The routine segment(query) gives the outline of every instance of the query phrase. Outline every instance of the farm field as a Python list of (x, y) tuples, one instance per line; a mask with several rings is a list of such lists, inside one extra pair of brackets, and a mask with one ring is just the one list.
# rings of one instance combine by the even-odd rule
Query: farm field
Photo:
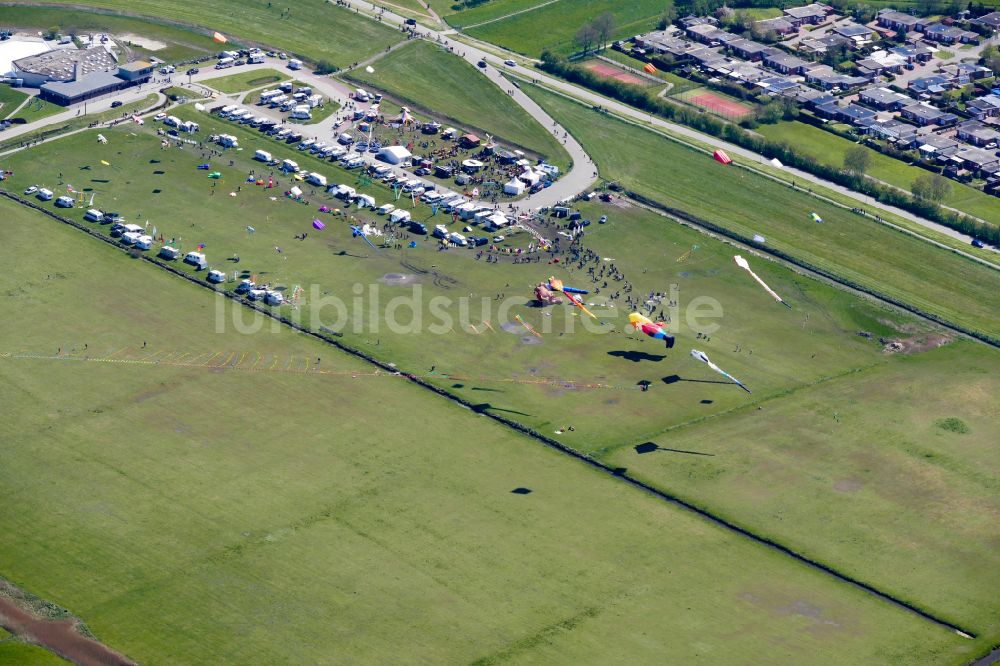
[[(611, 39), (617, 39), (654, 29), (665, 5), (657, 0), (636, 0), (624, 3), (613, 0), (557, 0), (533, 10), (474, 27), (464, 27), (479, 21), (475, 16), (476, 10), (464, 11), (450, 18), (449, 23), (461, 19), (463, 31), (471, 36), (532, 57), (538, 57), (546, 48), (564, 55), (575, 53), (579, 48), (573, 43), (574, 36), (581, 26), (603, 13), (610, 12), (615, 18), (615, 29)], [(489, 4), (483, 8), (490, 13), (488, 18), (494, 18), (495, 9), (491, 10)], [(539, 30), (537, 26), (545, 26), (545, 30)]]
[(377, 60), (373, 65), (375, 72), (370, 74), (362, 70), (352, 70), (348, 78), (376, 91), (382, 92), (399, 103), (412, 106), (431, 115), (442, 114), (464, 128), (487, 132), (531, 152), (545, 157), (552, 163), (564, 168), (568, 165), (568, 155), (551, 134), (471, 65), (460, 58), (447, 53), (440, 47), (421, 41), (399, 48)]
[[(769, 245), (846, 278), (967, 327), (997, 336), (1000, 326), (995, 314), (999, 305), (998, 272), (958, 256), (947, 253), (860, 216), (741, 169), (723, 167), (702, 153), (527, 84), (522, 88), (543, 105), (552, 116), (575, 136), (595, 158), (604, 179), (615, 180), (657, 201), (687, 211), (748, 237), (762, 233)], [(646, 146), (641, 169), (635, 158), (635, 146)], [(826, 223), (816, 224), (810, 221), (810, 212), (817, 212)], [(951, 288), (956, 282), (965, 286), (961, 291)]]
[[(176, 0), (89, 0), (72, 5), (127, 12), (131, 18), (143, 19), (158, 16), (169, 16), (171, 20), (194, 26), (206, 26), (197, 30), (204, 31), (210, 42), (212, 31), (217, 30), (237, 40), (251, 40), (302, 56), (311, 61), (326, 60), (339, 67), (376, 54), (403, 39), (401, 33), (323, 0), (302, 0), (285, 12), (286, 7), (278, 3), (269, 6), (263, 2), (241, 2), (237, 0), (221, 0), (205, 5)], [(331, 34), (339, 35), (337, 39), (330, 39)], [(57, 7), (65, 3), (53, 3)]]
[[(848, 140), (807, 124), (795, 121), (783, 121), (773, 125), (761, 125), (755, 130), (771, 140), (787, 140), (803, 153), (822, 163), (842, 168), (844, 153), (855, 144)], [(1000, 220), (1000, 199), (950, 179), (951, 189), (943, 204), (988, 221)], [(909, 192), (912, 182), (919, 176), (929, 172), (919, 167), (913, 166), (868, 148), (872, 165), (867, 174)]]
[(284, 73), (273, 69), (253, 69), (205, 80), (201, 83), (223, 93), (230, 94), (267, 87), (288, 80), (290, 77)]
[[(567, 659), (600, 663), (622, 658), (692, 663), (740, 660), (787, 663), (808, 652), (816, 663), (960, 663), (969, 657), (972, 642), (703, 521), (393, 377), (365, 377), (361, 363), (281, 327), (244, 334), (216, 329), (218, 304), (205, 292), (46, 218), (3, 202), (5, 271), (0, 284), (9, 297), (11, 327), (0, 330), (0, 346), (13, 352), (0, 360), (0, 394), (14, 419), (4, 421), (5, 461), (0, 473), (4, 504), (18, 509), (0, 513), (5, 540), (5, 577), (73, 611), (106, 643), (142, 663), (314, 662), (332, 654), (351, 662), (390, 661), (402, 654), (433, 662)], [(141, 363), (166, 348), (195, 354), (229, 348), (277, 359), (320, 357), (320, 368), (308, 370), (240, 372), (219, 361), (184, 365)], [(41, 224), (51, 242), (44, 247), (31, 241)], [(423, 418), (364, 418), (399, 413), (400, 407)], [(119, 364), (96, 361), (119, 349)]]
[[(63, 32), (68, 34), (101, 32), (115, 36), (128, 35), (136, 36), (129, 48), (140, 58), (155, 57), (166, 62), (174, 62), (198, 57), (218, 50), (209, 32), (169, 25), (159, 19), (149, 17), (135, 18), (85, 9), (78, 4), (71, 10), (46, 6), (28, 6), (19, 2), (12, 5), (0, 6), (0, 24), (20, 28), (32, 28), (43, 30), (56, 26)], [(153, 42), (157, 43), (153, 49)]]

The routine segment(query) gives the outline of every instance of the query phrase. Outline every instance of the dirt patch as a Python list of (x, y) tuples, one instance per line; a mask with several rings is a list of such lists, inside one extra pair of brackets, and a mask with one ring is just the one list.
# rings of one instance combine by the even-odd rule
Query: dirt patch
[(521, 344), (526, 345), (539, 345), (543, 343), (543, 339), (533, 336), (522, 336), (520, 340)]
[(49, 619), (28, 610), (24, 607), (40, 605), (30, 601), (23, 592), (6, 582), (0, 580), (0, 626), (21, 639), (51, 651), (76, 664), (84, 666), (135, 666), (135, 662), (95, 640), (80, 634), (81, 622), (72, 616), (61, 619)]
[(933, 333), (910, 338), (883, 340), (883, 353), (889, 353), (914, 354), (934, 349), (945, 345), (951, 342), (955, 337), (950, 334)]
[(848, 493), (853, 493), (859, 491), (864, 485), (856, 479), (846, 478), (845, 479), (841, 479), (835, 482), (834, 488), (837, 492)]
[(501, 329), (506, 332), (515, 334), (520, 335), (527, 333), (527, 328), (519, 324), (512, 322), (505, 322), (500, 325)]
[(128, 33), (117, 35), (114, 37), (118, 42), (129, 43), (135, 47), (140, 47), (150, 51), (155, 51), (163, 49), (167, 47), (166, 43), (150, 38)]
[(378, 280), (380, 283), (392, 286), (405, 286), (417, 282), (417, 278), (415, 275), (402, 273), (387, 273)]

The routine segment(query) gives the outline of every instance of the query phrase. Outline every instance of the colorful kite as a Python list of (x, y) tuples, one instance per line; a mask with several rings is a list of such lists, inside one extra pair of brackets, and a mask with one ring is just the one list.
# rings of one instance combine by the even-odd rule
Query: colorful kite
[(217, 32), (214, 32), (213, 39), (215, 42), (224, 44), (228, 41), (226, 37), (221, 34)]
[(548, 285), (550, 289), (563, 293), (570, 302), (596, 320), (598, 318), (584, 306), (582, 300), (576, 297), (573, 293), (587, 293), (586, 291), (567, 288), (563, 285), (561, 280), (550, 277)]
[(195, 167), (199, 170), (207, 170), (210, 168), (210, 164), (206, 163), (202, 164), (200, 164)]
[(101, 164), (107, 166), (111, 166), (110, 163), (104, 160), (100, 160)]
[(325, 224), (323, 222), (318, 219), (314, 219), (312, 223), (313, 228), (314, 228), (318, 230), (322, 230), (325, 228)]
[(811, 215), (812, 220), (817, 223), (823, 223), (823, 219), (817, 214), (814, 212), (812, 212)]
[(692, 255), (695, 251), (696, 252), (699, 248), (698, 244), (694, 244), (691, 248), (682, 254), (676, 261), (676, 263), (683, 263), (687, 261)]
[(639, 313), (633, 313), (629, 315), (629, 322), (631, 326), (637, 330), (652, 338), (665, 341), (665, 347), (669, 349), (674, 346), (675, 338), (664, 330), (665, 322), (654, 322), (645, 316)]
[(533, 335), (539, 338), (542, 338), (541, 334), (538, 333), (532, 326), (525, 322), (523, 320), (519, 315), (515, 315), (515, 320), (522, 325)]
[(745, 270), (776, 300), (780, 303), (791, 309), (790, 305), (783, 301), (783, 299), (775, 292), (758, 276), (754, 272), (750, 267), (747, 261), (740, 255), (734, 255), (734, 261), (737, 265)]
[(731, 164), (732, 160), (723, 150), (720, 149), (713, 152), (713, 158), (717, 161), (725, 165)]
[(375, 250), (378, 251), (378, 249), (368, 238), (365, 234), (361, 227), (355, 225), (351, 225), (351, 228), (353, 237), (359, 237), (363, 238), (366, 243)]
[(221, 172), (215, 171), (208, 174), (208, 178), (213, 179), (220, 179), (222, 176)]
[(712, 369), (718, 373), (726, 377), (746, 391), (752, 394), (752, 391), (739, 381), (713, 363), (704, 352), (698, 350), (692, 349), (690, 353), (693, 358), (707, 364)]
[(656, 67), (651, 63), (646, 63), (644, 66), (644, 71), (650, 74), (655, 74), (657, 71)]

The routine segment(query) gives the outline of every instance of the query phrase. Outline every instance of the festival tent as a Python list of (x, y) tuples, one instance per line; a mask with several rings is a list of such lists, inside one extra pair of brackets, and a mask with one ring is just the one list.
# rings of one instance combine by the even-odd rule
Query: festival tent
[(782, 168), (783, 166), (782, 162), (776, 158), (770, 159), (770, 163), (774, 166), (778, 168)]
[(289, 195), (293, 198), (299, 198), (302, 194), (302, 190), (296, 186), (292, 186), (289, 191)]
[(721, 150), (716, 150), (713, 154), (713, 158), (717, 161), (725, 165), (731, 164), (732, 160), (725, 152)]
[(515, 178), (506, 183), (503, 189), (505, 194), (516, 196), (523, 194), (525, 190), (525, 185), (522, 181)]

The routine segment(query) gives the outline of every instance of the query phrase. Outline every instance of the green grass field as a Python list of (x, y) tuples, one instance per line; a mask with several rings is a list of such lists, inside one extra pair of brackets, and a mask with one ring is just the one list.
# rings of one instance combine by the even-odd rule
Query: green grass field
[(277, 3), (270, 5), (263, 1), (243, 2), (236, 0), (220, 0), (209, 5), (195, 4), (179, 0), (89, 0), (82, 3), (73, 3), (74, 7), (84, 6), (126, 12), (131, 18), (142, 19), (146, 17), (169, 16), (171, 20), (193, 26), (202, 26), (211, 43), (211, 33), (216, 30), (237, 41), (242, 38), (300, 55), (312, 61), (326, 60), (340, 67), (376, 54), (402, 39), (401, 33), (323, 0), (303, 0), (290, 7)]
[[(612, 40), (653, 30), (665, 6), (658, 0), (636, 0), (624, 3), (613, 0), (557, 0), (545, 5), (535, 2), (505, 4), (502, 11), (491, 2), (481, 8), (461, 12), (450, 17), (448, 21), (471, 36), (529, 56), (538, 57), (545, 48), (567, 55), (580, 50), (573, 42), (576, 32), (586, 23), (607, 11), (615, 16), (615, 28)], [(536, 9), (471, 28), (465, 27), (535, 5), (540, 5)]]
[[(522, 88), (544, 105), (551, 115), (577, 137), (597, 162), (604, 178), (617, 181), (655, 200), (680, 208), (748, 237), (762, 233), (768, 240), (768, 245), (946, 319), (996, 336), (1000, 329), (995, 313), (1000, 305), (997, 272), (913, 238), (742, 169), (721, 167), (707, 155), (639, 128), (611, 118), (561, 97), (527, 85)], [(816, 212), (826, 221), (823, 225), (810, 222), (809, 213)], [(637, 150), (643, 150), (643, 161), (636, 161)], [(965, 286), (960, 291), (952, 288), (957, 282)]]
[(102, 32), (114, 35), (130, 34), (153, 39), (167, 45), (154, 50), (140, 46), (132, 46), (135, 55), (142, 57), (155, 57), (166, 62), (174, 62), (193, 58), (217, 51), (217, 44), (211, 39), (211, 34), (167, 24), (160, 19), (140, 19), (84, 10), (77, 4), (71, 12), (63, 8), (28, 6), (19, 3), (0, 7), (0, 25), (46, 30), (57, 25), (61, 32), (68, 34)]
[(18, 641), (8, 640), (0, 642), (0, 666), (66, 666), (69, 662), (42, 648)]
[[(996, 373), (1000, 358), (998, 352), (973, 343), (957, 343), (814, 385), (764, 404), (763, 411), (742, 410), (713, 421), (675, 428), (651, 440), (672, 450), (694, 451), (711, 455), (688, 455), (666, 451), (640, 455), (629, 446), (605, 454), (608, 460), (737, 522), (867, 580), (875, 580), (895, 594), (989, 636), (1000, 637), (1000, 603), (995, 592), (1000, 582), (1000, 555), (996, 547), (996, 526), (1000, 511), (995, 445), (1000, 438), (1000, 408), (990, 399), (1000, 388)], [(957, 417), (969, 430), (960, 434), (941, 427)]]
[(48, 117), (64, 112), (66, 108), (36, 97), (20, 108), (17, 112), (11, 115), (24, 119), (27, 123), (31, 123), (43, 120)]
[(161, 91), (169, 97), (185, 97), (191, 100), (204, 99), (204, 93), (200, 91), (179, 86), (172, 86)]
[[(792, 121), (785, 121), (772, 125), (763, 125), (755, 130), (774, 141), (785, 140), (805, 154), (822, 163), (836, 167), (842, 167), (844, 153), (855, 144), (848, 140), (804, 123)], [(944, 200), (944, 204), (988, 221), (1000, 221), (1000, 199), (956, 181), (951, 181), (951, 190)], [(868, 149), (872, 164), (867, 175), (908, 191), (916, 178), (928, 171), (882, 154), (874, 150)]]
[[(13, 353), (0, 359), (5, 459), (0, 478), (5, 511), (0, 516), (5, 538), (3, 576), (81, 616), (100, 639), (142, 663), (310, 663), (329, 660), (362, 663), (396, 661), (400, 655), (423, 662), (575, 661), (793, 663), (807, 653), (811, 663), (963, 663), (976, 644), (730, 534), (392, 377), (351, 377), (361, 364), (281, 327), (245, 334), (217, 331), (215, 321), (236, 307), (59, 224), (4, 203), (3, 288), (9, 307), (0, 347)], [(196, 362), (224, 349), (258, 353), (272, 371), (225, 370), (223, 360)], [(190, 353), (190, 365), (135, 363), (167, 349)], [(321, 372), (282, 372), (286, 359), (321, 357)], [(115, 351), (119, 363), (93, 361)], [(41, 226), (48, 242), (35, 243)]]
[(398, 102), (416, 107), (429, 114), (440, 113), (465, 128), (487, 132), (546, 158), (552, 163), (565, 168), (568, 163), (568, 155), (551, 134), (491, 82), (480, 74), (472, 65), (432, 44), (420, 41), (395, 50), (375, 62), (373, 75), (358, 69), (350, 73), (350, 79), (390, 96)]
[(8, 117), (27, 99), (28, 95), (20, 90), (14, 88), (8, 85), (0, 85), (0, 119)]
[(270, 68), (240, 71), (236, 73), (206, 80), (201, 83), (223, 93), (230, 94), (263, 88), (285, 81), (291, 78), (286, 74)]

